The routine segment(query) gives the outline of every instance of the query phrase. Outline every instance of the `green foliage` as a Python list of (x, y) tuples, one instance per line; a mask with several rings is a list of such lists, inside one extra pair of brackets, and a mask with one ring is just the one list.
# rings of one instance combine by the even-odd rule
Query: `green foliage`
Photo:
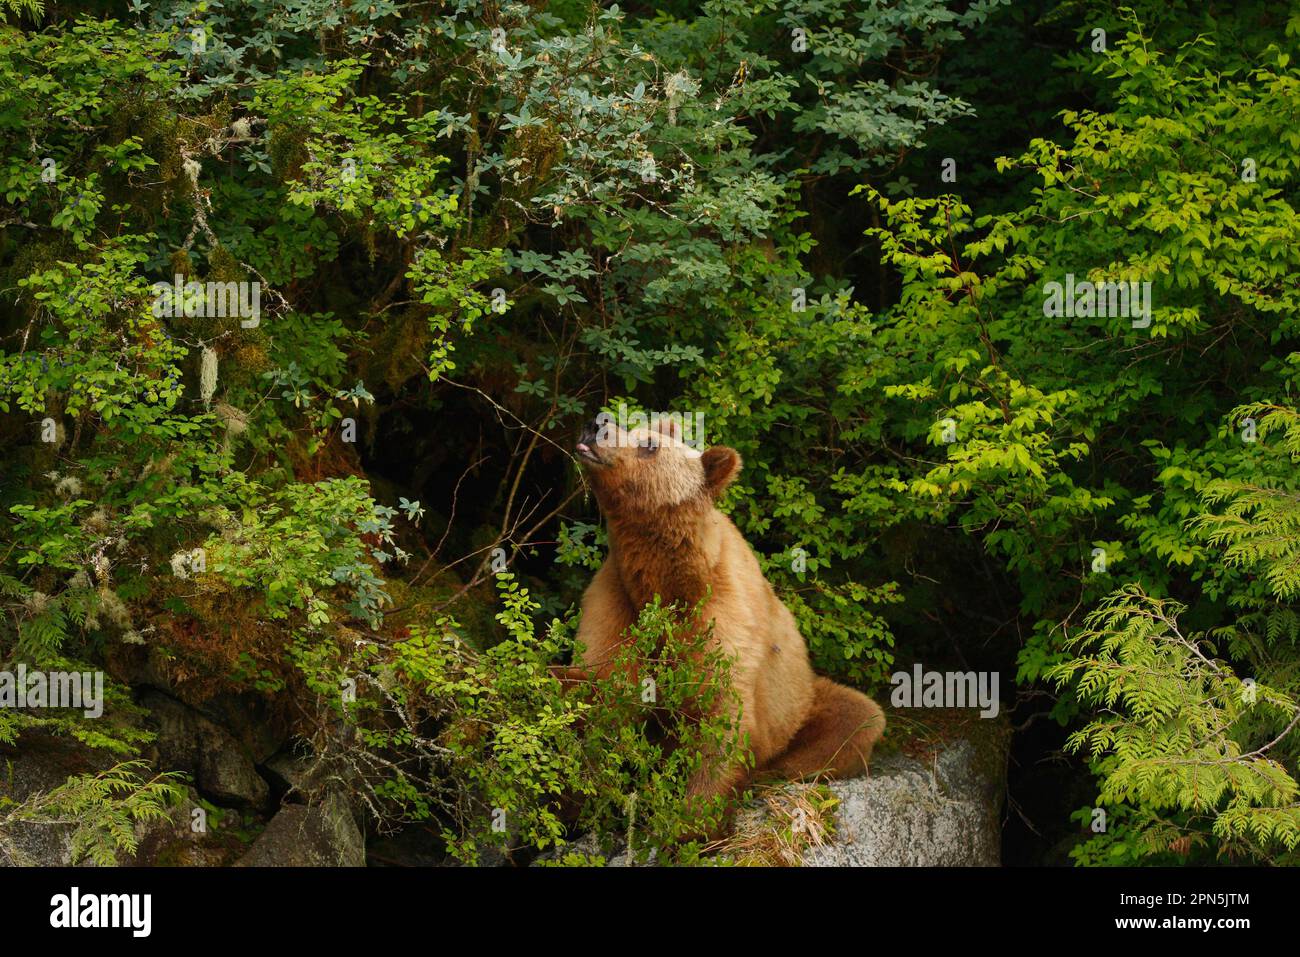
[(138, 847), (137, 825), (167, 820), (174, 815), (176, 806), (184, 794), (178, 775), (164, 774), (145, 779), (147, 762), (128, 760), (101, 772), (71, 777), (62, 785), (49, 791), (38, 792), (20, 803), (0, 797), (0, 860), (11, 866), (31, 865), (14, 837), (18, 831), (30, 828), (68, 828), (73, 863), (88, 862), (98, 866), (113, 865), (134, 854)]
[[(1026, 639), (1018, 651), (1020, 682), (1076, 677), (1052, 709), (1057, 720), (1085, 722), (1070, 743), (1089, 752), (1101, 783), (1100, 804), (1126, 802), (1117, 829), (1080, 848), (1078, 860), (1098, 862), (1097, 848), (1113, 846), (1120, 861), (1159, 860), (1174, 847), (1281, 860), (1294, 848), (1293, 796), (1297, 753), (1288, 723), (1299, 689), (1294, 665), (1295, 461), (1291, 431), (1296, 403), (1295, 307), (1296, 161), (1293, 130), (1281, 117), (1296, 109), (1295, 19), (1284, 39), (1254, 28), (1254, 10), (1241, 10), (1243, 34), (1216, 48), (1216, 32), (1154, 36), (1132, 17), (1115, 26), (1104, 55), (1073, 59), (1109, 81), (1106, 108), (1062, 111), (1063, 138), (1033, 140), (1019, 157), (999, 160), (999, 168), (1037, 183), (1027, 202), (1009, 211), (979, 214), (958, 196), (890, 199), (868, 186), (884, 224), (868, 231), (902, 279), (899, 305), (877, 321), (876, 355), (853, 374), (884, 403), (868, 414), (881, 447), (908, 451), (869, 463), (841, 485), (886, 521), (955, 524), (1011, 575)], [(1050, 282), (1062, 283), (1150, 282), (1150, 313), (1050, 308)], [(1178, 640), (1171, 594), (1219, 648), (1199, 667), (1199, 639)], [(1262, 703), (1247, 715), (1228, 702), (1237, 673), (1258, 682)], [(1278, 734), (1266, 757), (1240, 759)], [(1101, 642), (1101, 653), (1078, 644), (1087, 637)]]
[[(1241, 569), (1259, 577), (1275, 599), (1291, 603), (1300, 596), (1300, 486), (1296, 481), (1295, 465), (1300, 462), (1300, 413), (1292, 408), (1258, 403), (1233, 411), (1235, 421), (1259, 422), (1255, 440), (1264, 443), (1248, 478), (1218, 478), (1204, 484), (1203, 497), (1208, 505), (1222, 509), (1220, 514), (1204, 513), (1197, 516), (1193, 524), (1210, 544), (1223, 549), (1223, 560), (1229, 567)], [(1240, 605), (1257, 605), (1252, 594), (1231, 595), (1231, 601)]]
[(643, 611), (610, 675), (566, 690), (547, 665), (572, 649), (571, 624), (555, 619), (541, 632), (531, 617), (538, 605), (508, 572), (496, 580), (502, 603), (496, 617), (507, 636), (483, 653), (472, 650), (455, 620), (441, 617), (431, 627), (415, 626), (400, 643), (360, 641), (347, 648), (326, 647), (300, 638), (294, 654), (311, 687), (345, 725), (341, 735), (336, 720), (322, 723), (315, 742), (320, 773), (335, 777), (363, 796), (383, 828), (412, 821), (438, 820), (452, 855), (473, 864), (487, 848), (543, 850), (563, 845), (569, 826), (632, 837), (634, 854), (643, 861), (652, 852), (665, 862), (694, 860), (700, 849), (699, 836), (717, 826), (724, 809), (720, 799), (703, 806), (685, 799), (690, 780), (740, 751), (727, 661), (711, 643), (697, 613), (653, 603)]
[(1069, 737), (1068, 748), (1089, 752), (1101, 776), (1100, 805), (1132, 805), (1148, 815), (1177, 810), (1192, 816), (1180, 830), (1168, 822), (1154, 822), (1141, 834), (1143, 853), (1161, 852), (1185, 832), (1196, 834), (1189, 822), (1208, 819), (1225, 849), (1279, 846), (1292, 853), (1300, 842), (1300, 786), (1273, 750), (1300, 721), (1300, 706), (1294, 697), (1253, 679), (1244, 683), (1224, 660), (1217, 660), (1204, 635), (1182, 633), (1177, 620), (1185, 609), (1174, 602), (1151, 598), (1130, 585), (1104, 600), (1069, 643), (1075, 658), (1049, 672), (1059, 683), (1072, 682), (1080, 699), (1103, 714)]

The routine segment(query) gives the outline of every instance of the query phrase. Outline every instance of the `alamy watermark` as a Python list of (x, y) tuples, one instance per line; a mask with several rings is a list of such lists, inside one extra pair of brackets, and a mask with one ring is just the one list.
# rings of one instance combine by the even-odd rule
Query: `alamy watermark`
[(67, 894), (57, 894), (50, 898), (50, 927), (58, 929), (96, 928), (119, 928), (131, 930), (134, 937), (141, 938), (151, 936), (152, 895), (147, 893), (99, 894), (82, 892), (74, 885)]
[(1131, 318), (1133, 328), (1147, 328), (1151, 325), (1152, 298), (1150, 281), (1127, 281), (1094, 283), (1086, 280), (1076, 283), (1074, 273), (1066, 273), (1064, 284), (1053, 281), (1043, 284), (1043, 315), (1048, 318), (1101, 317)]
[(29, 671), (25, 664), (19, 664), (15, 671), (0, 671), (0, 708), (22, 709), (27, 708), (62, 708), (81, 709), (86, 718), (102, 717), (104, 706), (103, 687), (104, 677), (102, 672)]
[(614, 446), (632, 441), (623, 436), (635, 430), (672, 431), (686, 445), (698, 451), (703, 451), (705, 447), (704, 414), (701, 410), (686, 414), (678, 412), (655, 412), (629, 411), (625, 403), (620, 403), (615, 414), (602, 412), (596, 417), (597, 427), (597, 441), (603, 446)]
[(152, 311), (155, 318), (170, 318), (189, 317), (218, 318), (239, 317), (241, 328), (256, 328), (260, 321), (260, 282), (184, 282), (182, 276), (177, 274), (172, 283), (162, 282), (154, 283), (152, 287), (155, 295)]
[(926, 671), (921, 664), (916, 664), (911, 673), (902, 671), (891, 674), (891, 704), (897, 708), (980, 708), (981, 718), (995, 718), (1000, 711), (999, 692), (1000, 674), (996, 672), (948, 672)]

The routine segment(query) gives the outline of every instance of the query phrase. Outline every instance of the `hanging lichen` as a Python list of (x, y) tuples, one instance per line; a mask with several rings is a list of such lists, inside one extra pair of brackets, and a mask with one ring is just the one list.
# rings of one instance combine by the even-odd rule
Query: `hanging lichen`
[(200, 396), (206, 407), (210, 405), (211, 400), (215, 393), (218, 375), (218, 359), (215, 350), (205, 345), (202, 348), (200, 363)]

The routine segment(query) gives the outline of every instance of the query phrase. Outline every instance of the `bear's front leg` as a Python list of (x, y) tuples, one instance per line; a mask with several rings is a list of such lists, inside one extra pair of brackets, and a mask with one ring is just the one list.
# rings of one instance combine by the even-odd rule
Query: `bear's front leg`
[(584, 669), (579, 667), (558, 665), (552, 665), (548, 667), (549, 674), (558, 681), (566, 693), (577, 687), (587, 684), (592, 680), (592, 676)]
[[(698, 840), (708, 843), (721, 839), (728, 832), (735, 809), (735, 799), (743, 790), (750, 778), (750, 772), (744, 764), (739, 762), (727, 762), (724, 766), (702, 767), (688, 784), (685, 805), (687, 819), (698, 824), (682, 836), (686, 840)], [(711, 803), (720, 796), (723, 800), (720, 817), (715, 822), (705, 825), (702, 820)]]
[(705, 755), (703, 765), (696, 771), (687, 785), (686, 802), (688, 816), (698, 818), (710, 802), (719, 797), (723, 799), (723, 813), (719, 823), (690, 836), (712, 841), (724, 836), (736, 809), (736, 800), (750, 782), (755, 764), (752, 749), (757, 738), (756, 729), (748, 715), (753, 712), (751, 708), (743, 708), (738, 725), (739, 737), (735, 744), (741, 750), (741, 754), (717, 752)]

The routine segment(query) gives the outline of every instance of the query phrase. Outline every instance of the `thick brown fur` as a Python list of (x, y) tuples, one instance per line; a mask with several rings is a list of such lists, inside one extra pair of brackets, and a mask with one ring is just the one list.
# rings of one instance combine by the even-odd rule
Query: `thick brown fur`
[[(577, 451), (608, 526), (610, 553), (584, 594), (578, 638), (581, 648), (580, 668), (603, 678), (608, 672), (640, 609), (658, 595), (664, 603), (679, 602), (690, 607), (707, 597), (703, 620), (713, 622), (712, 638), (732, 662), (732, 682), (740, 703), (739, 723), (753, 756), (752, 773), (772, 772), (788, 778), (849, 777), (862, 773), (886, 724), (881, 708), (866, 695), (813, 673), (806, 644), (793, 618), (765, 578), (755, 556), (735, 525), (713, 504), (742, 467), (739, 453), (722, 446), (699, 453), (681, 441), (679, 428), (669, 419), (653, 427), (625, 431), (607, 423), (583, 438)], [(747, 784), (751, 771), (736, 763), (699, 776), (690, 786), (693, 798), (735, 793)]]

